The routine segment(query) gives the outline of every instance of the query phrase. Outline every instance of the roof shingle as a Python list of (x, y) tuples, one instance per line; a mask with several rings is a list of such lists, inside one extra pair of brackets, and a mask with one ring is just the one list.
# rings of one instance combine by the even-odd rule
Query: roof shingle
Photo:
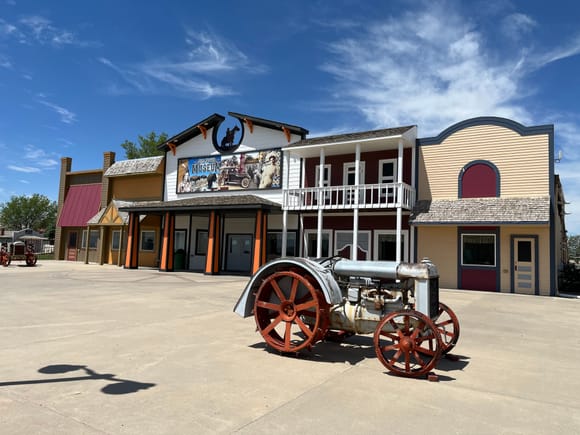
[(494, 198), (468, 198), (453, 200), (425, 200), (417, 201), (410, 219), (410, 223), (416, 225), (443, 224), (524, 224), (526, 223), (543, 224), (549, 223), (550, 209), (550, 197), (504, 198)]
[(108, 168), (104, 175), (104, 176), (109, 177), (133, 175), (148, 174), (156, 173), (161, 163), (163, 162), (164, 156), (154, 156), (156, 157), (151, 157), (136, 159), (126, 160), (115, 162), (112, 166)]

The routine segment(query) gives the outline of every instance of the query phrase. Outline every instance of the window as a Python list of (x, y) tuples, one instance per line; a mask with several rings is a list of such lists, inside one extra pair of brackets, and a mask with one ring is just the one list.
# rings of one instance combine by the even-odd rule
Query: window
[(473, 161), (465, 166), (460, 172), (459, 177), (459, 187), (458, 198), (465, 198), (494, 197), (499, 197), (500, 193), (500, 178), (498, 169), (493, 163), (486, 161)]
[(180, 250), (180, 249), (185, 251), (186, 247), (187, 234), (187, 230), (183, 229), (176, 229), (174, 232), (174, 249), (175, 251)]
[[(351, 249), (353, 245), (353, 231), (336, 231), (335, 233), (335, 254), (347, 258), (351, 258)], [(358, 260), (365, 260), (369, 258), (369, 249), (370, 231), (358, 231), (358, 250), (356, 258)]]
[[(268, 232), (267, 237), (267, 243), (266, 252), (268, 260), (282, 256), (282, 232)], [(296, 232), (287, 232), (286, 256), (296, 256)]]
[[(343, 185), (348, 186), (355, 186), (356, 172), (356, 162), (350, 162), (348, 163), (344, 163), (343, 168)], [(359, 162), (359, 163), (359, 185), (364, 185), (365, 169), (364, 161)], [(347, 203), (353, 203), (355, 196), (355, 188), (347, 190), (346, 199)], [(364, 203), (364, 190), (359, 190), (359, 202)]]
[[(322, 187), (327, 186), (330, 186), (330, 181), (331, 165), (324, 165), (323, 179), (322, 183)], [(320, 173), (320, 165), (317, 165), (315, 171), (315, 187), (320, 187), (319, 185)]]
[(462, 242), (462, 265), (467, 266), (486, 266), (495, 267), (496, 262), (495, 258), (496, 250), (496, 238), (495, 234), (462, 234), (461, 238)]
[[(90, 232), (89, 245), (89, 249), (96, 249), (97, 247), (98, 242), (99, 238), (99, 231), (97, 230), (91, 230)], [(86, 248), (87, 240), (87, 230), (83, 230), (82, 235), (81, 245), (81, 249), (82, 249)]]
[(379, 161), (378, 182), (382, 185), (391, 185), (389, 186), (381, 186), (380, 191), (380, 197), (384, 200), (387, 198), (395, 198), (395, 187), (391, 184), (397, 182), (397, 159), (385, 159)]
[(141, 245), (140, 250), (143, 251), (154, 251), (155, 245), (155, 231), (141, 231)]
[(111, 249), (115, 251), (118, 251), (120, 246), (120, 232), (121, 231), (117, 230), (112, 231)]
[(208, 231), (206, 230), (197, 230), (196, 235), (196, 244), (195, 255), (200, 255), (202, 256), (207, 254), (208, 236)]
[(379, 160), (379, 172), (378, 170), (379, 178), (379, 183), (383, 184), (388, 183), (393, 183), (397, 182), (397, 159), (385, 159), (383, 160)]
[[(306, 244), (305, 245), (306, 249), (305, 256), (308, 257), (317, 257), (317, 231), (305, 231)], [(322, 232), (322, 250), (321, 257), (329, 257), (331, 252), (330, 239), (330, 230), (326, 230)]]
[[(356, 163), (354, 162), (350, 162), (348, 163), (344, 163), (343, 168), (343, 185), (355, 185)], [(359, 184), (364, 184), (365, 180), (365, 162), (360, 160), (359, 165)]]
[[(323, 175), (322, 186), (319, 186), (320, 166), (321, 165), (317, 165), (315, 172), (315, 187), (323, 187), (330, 186), (330, 179), (331, 165), (324, 165)], [(324, 194), (324, 201), (328, 201), (330, 198), (330, 191), (327, 190)], [(315, 195), (318, 196), (318, 194)]]
[[(392, 230), (375, 230), (374, 247), (374, 259), (378, 261), (396, 261), (396, 232)], [(407, 241), (408, 235), (408, 230), (403, 230), (401, 233), (401, 244), (400, 246), (401, 252), (400, 261), (408, 261)]]

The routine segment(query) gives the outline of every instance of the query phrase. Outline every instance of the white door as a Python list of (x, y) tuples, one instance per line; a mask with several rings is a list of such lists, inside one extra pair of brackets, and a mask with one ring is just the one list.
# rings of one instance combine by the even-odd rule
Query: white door
[(514, 263), (513, 267), (514, 281), (514, 289), (516, 293), (534, 294), (536, 286), (535, 278), (536, 276), (536, 270), (535, 245), (536, 241), (534, 238), (518, 237), (514, 239)]
[(251, 269), (251, 264), (252, 244), (253, 236), (245, 234), (227, 234), (227, 241), (226, 264), (226, 271), (237, 272), (249, 272)]

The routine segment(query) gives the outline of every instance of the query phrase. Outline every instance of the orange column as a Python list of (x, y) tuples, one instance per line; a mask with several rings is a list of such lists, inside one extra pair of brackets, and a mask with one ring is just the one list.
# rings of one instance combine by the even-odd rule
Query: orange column
[(139, 214), (130, 211), (129, 215), (129, 219), (128, 238), (126, 251), (125, 268), (134, 269), (138, 269), (138, 259), (139, 237)]
[(211, 211), (209, 218), (208, 241), (206, 256), (206, 261), (205, 274), (217, 274), (219, 271), (219, 249), (220, 243), (219, 239), (220, 229), (220, 215), (214, 211)]
[(265, 263), (266, 259), (266, 243), (267, 221), (267, 215), (261, 210), (257, 210), (256, 217), (254, 245), (252, 267), (252, 274), (256, 273), (260, 266)]
[(171, 212), (166, 212), (164, 221), (164, 225), (162, 245), (160, 267), (160, 271), (164, 271), (168, 272), (174, 270), (174, 237), (175, 221), (175, 217)]

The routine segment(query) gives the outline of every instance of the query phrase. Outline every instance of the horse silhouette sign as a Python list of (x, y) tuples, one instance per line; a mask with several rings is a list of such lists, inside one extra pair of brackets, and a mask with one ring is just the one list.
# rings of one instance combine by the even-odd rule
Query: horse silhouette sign
[(213, 130), (212, 137), (213, 145), (216, 150), (221, 153), (232, 153), (238, 148), (242, 141), (244, 134), (244, 125), (238, 120), (235, 121), (239, 125), (229, 126), (224, 129), (222, 125), (223, 121), (220, 121)]

